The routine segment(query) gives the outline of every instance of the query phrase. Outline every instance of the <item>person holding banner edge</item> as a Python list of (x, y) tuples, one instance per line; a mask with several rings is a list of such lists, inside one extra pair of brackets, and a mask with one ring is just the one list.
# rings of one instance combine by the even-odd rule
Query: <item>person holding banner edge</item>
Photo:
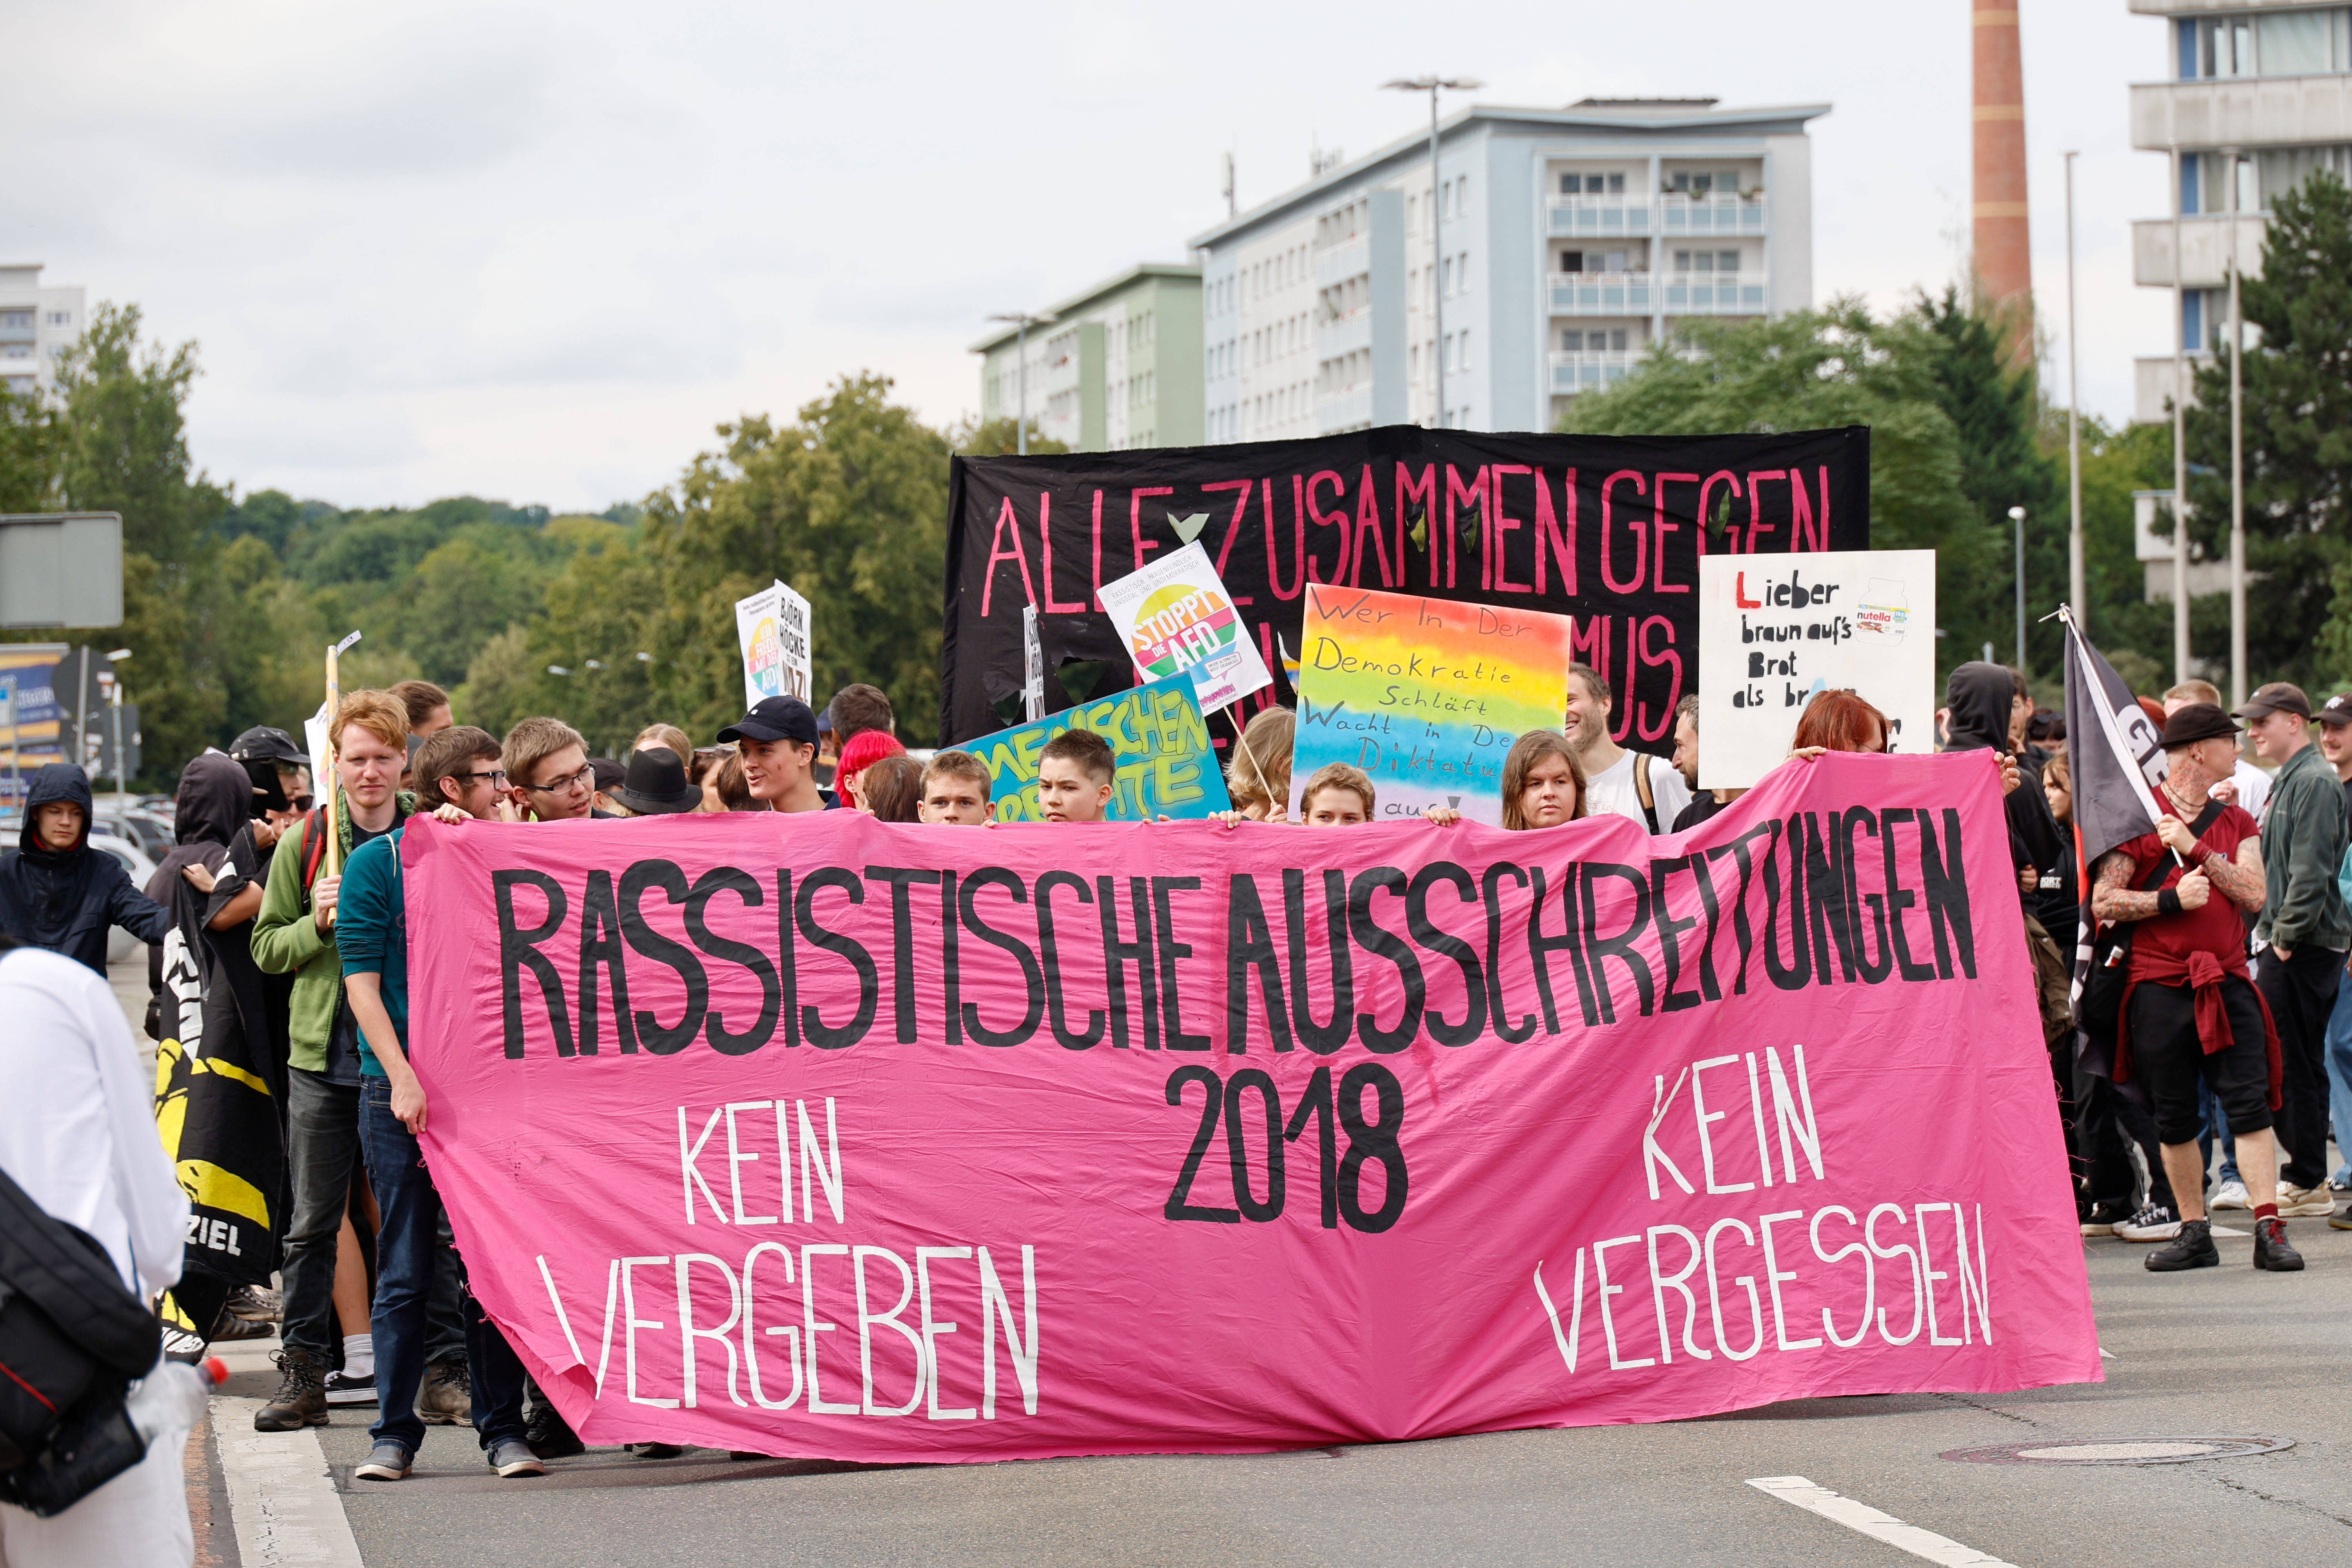
[(2159, 790), (2160, 826), (2102, 856), (2095, 869), (2093, 910), (2098, 921), (2134, 923), (2116, 1046), (2115, 1080), (2124, 1084), (2137, 1069), (2154, 1110), (2164, 1166), (2180, 1209), (2180, 1228), (2172, 1242), (2145, 1260), (2150, 1271), (2171, 1272), (2220, 1265), (2204, 1210), (2198, 1087), (2209, 1082), (2223, 1102), (2256, 1216), (2253, 1267), (2273, 1271), (2300, 1270), (2304, 1258), (2287, 1241), (2275, 1200), (2277, 1145), (2271, 1128), (2279, 1100), (2278, 1039), (2269, 1008), (2248, 977), (2240, 910), (2260, 910), (2266, 901), (2262, 844), (2252, 816), (2209, 793), (2234, 767), (2237, 725), (2213, 704), (2192, 704), (2168, 717), (2161, 737), (2169, 770)]

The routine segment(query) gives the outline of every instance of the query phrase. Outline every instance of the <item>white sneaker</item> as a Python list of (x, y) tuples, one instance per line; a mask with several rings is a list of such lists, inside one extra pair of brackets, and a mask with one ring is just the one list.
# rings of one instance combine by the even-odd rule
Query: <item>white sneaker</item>
[(2216, 1185), (2208, 1200), (2208, 1209), (2212, 1210), (2231, 1209), (2241, 1210), (2251, 1210), (2252, 1206), (2247, 1190), (2242, 1181), (2233, 1179)]
[(2115, 1225), (2113, 1234), (2119, 1238), (2128, 1241), (2150, 1243), (2173, 1239), (2179, 1233), (2181, 1224), (2168, 1207), (2150, 1204), (2144, 1206), (2130, 1219)]
[(2327, 1217), (2333, 1215), (2335, 1207), (2333, 1195), (2324, 1188), (2304, 1188), (2282, 1182), (2277, 1190), (2278, 1211), (2281, 1217)]
[(329, 1374), (324, 1384), (324, 1397), (329, 1405), (373, 1405), (377, 1397), (372, 1373), (353, 1377), (340, 1370)]

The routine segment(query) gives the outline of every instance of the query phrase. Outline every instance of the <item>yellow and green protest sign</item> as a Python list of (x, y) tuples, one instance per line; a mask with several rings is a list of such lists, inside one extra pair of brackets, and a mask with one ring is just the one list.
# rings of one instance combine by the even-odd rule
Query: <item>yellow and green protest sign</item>
[(1231, 805), (1190, 672), (1174, 675), (965, 742), (962, 748), (979, 756), (990, 772), (992, 811), (999, 821), (1041, 821), (1035, 786), (1040, 752), (1056, 736), (1073, 728), (1093, 731), (1108, 742), (1117, 763), (1114, 792), (1104, 816), (1112, 821), (1206, 817)]

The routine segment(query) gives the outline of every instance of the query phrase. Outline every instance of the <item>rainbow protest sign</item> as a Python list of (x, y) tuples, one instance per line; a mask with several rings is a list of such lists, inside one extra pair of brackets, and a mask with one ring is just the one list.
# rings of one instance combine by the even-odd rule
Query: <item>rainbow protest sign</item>
[(980, 757), (990, 772), (992, 809), (999, 822), (1040, 820), (1035, 787), (1039, 752), (1053, 738), (1074, 727), (1100, 734), (1110, 746), (1117, 763), (1114, 793), (1105, 814), (1108, 820), (1153, 820), (1161, 816), (1178, 819), (1204, 817), (1231, 806), (1204, 720), (1187, 675), (1181, 673), (962, 743), (962, 748)]
[(1201, 710), (1212, 713), (1270, 684), (1272, 678), (1206, 553), (1196, 542), (1099, 589), (1099, 597), (1128, 648), (1139, 679), (1149, 681), (1189, 670)]
[(1303, 784), (1315, 770), (1334, 761), (1353, 763), (1370, 775), (1378, 791), (1377, 818), (1413, 816), (1430, 805), (1449, 805), (1477, 820), (1500, 823), (1502, 763), (1514, 740), (1528, 730), (1559, 726), (1570, 656), (1570, 618), (1508, 606), (1459, 602), (1317, 584), (1306, 588), (1292, 784), (1294, 814)]

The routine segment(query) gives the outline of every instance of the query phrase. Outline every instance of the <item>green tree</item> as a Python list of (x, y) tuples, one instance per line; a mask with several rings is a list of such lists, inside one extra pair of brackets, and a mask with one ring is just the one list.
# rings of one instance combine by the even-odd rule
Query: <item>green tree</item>
[[(956, 452), (964, 456), (1017, 456), (1019, 449), (1017, 421), (1010, 416), (979, 422), (968, 417), (950, 426), (944, 433)], [(1066, 454), (1071, 449), (1066, 442), (1044, 437), (1037, 420), (1028, 421), (1027, 454), (1034, 456)]]
[[(2352, 499), (2352, 189), (2324, 170), (2276, 199), (2264, 241), (2262, 275), (2241, 281), (2241, 311), (2248, 331), (2241, 374), (2248, 569), (2263, 579), (2251, 591), (2246, 626), (2251, 681), (2289, 679), (2306, 684), (2352, 668), (2352, 574), (2347, 574), (2347, 505)], [(2196, 374), (2195, 403), (2185, 414), (2189, 466), (2189, 533), (2210, 559), (2227, 559), (2230, 520), (2229, 353), (2224, 342)], [(2198, 605), (2199, 652), (2209, 657), (2226, 656), (2227, 605), (2217, 601)]]
[(36, 395), (19, 395), (0, 387), (0, 512), (33, 512), (49, 509), (56, 500), (65, 430), (55, 408)]
[[(654, 711), (698, 734), (710, 733), (740, 712), (742, 693), (732, 605), (778, 577), (811, 601), (815, 700), (851, 681), (870, 681), (890, 696), (904, 739), (929, 744), (938, 722), (949, 442), (889, 397), (890, 380), (869, 373), (844, 378), (781, 427), (758, 416), (719, 428), (726, 447), (697, 458), (676, 486), (649, 499), (643, 526), (654, 584), (635, 607), (635, 650), (651, 653)], [(579, 645), (586, 639), (566, 626), (562, 633)]]
[(183, 407), (197, 373), (196, 344), (142, 344), (139, 308), (101, 303), (92, 311), (82, 337), (58, 365), (62, 435), (58, 461), (59, 499), (73, 510), (119, 512), (123, 520), (125, 620), (120, 628), (68, 629), (68, 639), (119, 640), (135, 655), (124, 676), (127, 696), (141, 704), (148, 780), (169, 779), (183, 761), (216, 738), (226, 711), (226, 689), (219, 669), (218, 618), (226, 595), (212, 571), (207, 525), (226, 508), (226, 496), (194, 468), (185, 439)]
[(2007, 584), (1999, 536), (1983, 522), (1963, 489), (1962, 437), (1947, 409), (1939, 374), (1946, 354), (1945, 341), (1916, 310), (1889, 321), (1875, 320), (1857, 299), (1840, 299), (1823, 309), (1759, 321), (1692, 323), (1687, 331), (1697, 356), (1660, 344), (1620, 386), (1574, 399), (1561, 428), (1587, 433), (1686, 435), (1822, 428), (1858, 424), (1871, 426), (1872, 543), (1878, 548), (1933, 548), (1938, 551), (1937, 611), (1948, 636), (1941, 644), (1944, 666), (1972, 657), (1983, 622), (1986, 578)]

